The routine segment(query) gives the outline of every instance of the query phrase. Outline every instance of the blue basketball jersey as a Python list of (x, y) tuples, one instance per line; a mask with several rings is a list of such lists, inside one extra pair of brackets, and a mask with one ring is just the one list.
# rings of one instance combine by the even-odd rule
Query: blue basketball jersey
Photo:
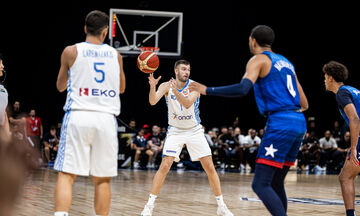
[(293, 64), (281, 55), (273, 53), (268, 51), (261, 53), (266, 55), (271, 59), (272, 65), (270, 71), (266, 77), (262, 78), (258, 78), (254, 85), (255, 99), (259, 110), (262, 115), (267, 115), (272, 112), (284, 111), (291, 110), (297, 110), (301, 109), (299, 92), (298, 92), (295, 74), (295, 70)]
[[(351, 100), (355, 107), (357, 111), (357, 113), (360, 117), (360, 91), (357, 89), (353, 87), (344, 85), (339, 88), (339, 92), (341, 90), (345, 90), (349, 92), (350, 93), (352, 97)], [(349, 120), (345, 112), (343, 107), (339, 105), (339, 110), (344, 119), (349, 126)]]

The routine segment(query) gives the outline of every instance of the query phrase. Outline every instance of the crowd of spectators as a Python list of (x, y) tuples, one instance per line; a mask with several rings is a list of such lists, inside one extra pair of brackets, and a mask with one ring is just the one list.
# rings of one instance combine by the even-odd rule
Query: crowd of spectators
[[(204, 127), (205, 137), (212, 151), (214, 164), (217, 169), (222, 169), (227, 171), (248, 172), (252, 173), (254, 170), (257, 151), (263, 137), (266, 128), (262, 128), (258, 129), (252, 128), (243, 133), (240, 127), (235, 124), (231, 126), (214, 127), (208, 129)], [(302, 143), (300, 147), (297, 159), (297, 168), (299, 172), (305, 171), (316, 172), (339, 173), (344, 163), (348, 151), (350, 147), (350, 134), (349, 129), (346, 125), (340, 129), (339, 122), (335, 121), (333, 127), (325, 131), (323, 135), (318, 136), (315, 125), (315, 121), (312, 121), (309, 117), (308, 127), (308, 131), (305, 135)], [(133, 131), (136, 136), (133, 136), (131, 143), (133, 168), (157, 168), (161, 162), (161, 153), (166, 135), (166, 128), (161, 128), (157, 125), (153, 125), (149, 132), (149, 125), (143, 125), (140, 129), (136, 129), (136, 121), (132, 119)], [(177, 164), (177, 168), (194, 169), (201, 169), (200, 163), (196, 162), (192, 162), (185, 146), (180, 156), (182, 160)]]
[(54, 161), (56, 157), (59, 144), (60, 135), (61, 123), (58, 123), (57, 126), (50, 126), (49, 131), (44, 131), (44, 127), (42, 121), (40, 117), (36, 115), (36, 109), (31, 109), (27, 112), (22, 110), (21, 106), (20, 101), (15, 101), (12, 105), (8, 107), (7, 112), (10, 125), (10, 129), (11, 135), (15, 143), (21, 143), (26, 146), (30, 146), (39, 152), (39, 160), (42, 166), (53, 166)]
[[(231, 126), (226, 126), (207, 128), (204, 127), (205, 137), (212, 151), (213, 161), (216, 168), (229, 171), (248, 172), (254, 172), (257, 151), (266, 129), (265, 127), (257, 129), (251, 128), (244, 130), (240, 129), (238, 120), (237, 118)], [(349, 129), (345, 124), (342, 128), (336, 120), (331, 128), (327, 128), (323, 134), (319, 133), (317, 129), (313, 118), (309, 118), (307, 132), (300, 147), (297, 159), (297, 165), (298, 171), (315, 172), (339, 173), (344, 163), (348, 151), (350, 147), (350, 134)], [(60, 136), (61, 123), (51, 126), (45, 131), (41, 118), (36, 115), (36, 110), (32, 109), (27, 112), (21, 111), (20, 101), (15, 101), (8, 111), (11, 133), (14, 140), (25, 143), (39, 150), (43, 166), (53, 166), (58, 151)], [(126, 133), (131, 134), (128, 138), (128, 145), (120, 143), (119, 149), (129, 148), (131, 163), (127, 167), (131, 167), (137, 169), (148, 168), (155, 169), (159, 167), (162, 157), (162, 151), (166, 135), (167, 128), (156, 125), (149, 125), (145, 124), (138, 128), (135, 119), (131, 119), (127, 126)], [(173, 166), (178, 168), (201, 170), (201, 166), (199, 162), (192, 162), (185, 146), (180, 155), (181, 161)], [(121, 140), (121, 131), (118, 136)]]

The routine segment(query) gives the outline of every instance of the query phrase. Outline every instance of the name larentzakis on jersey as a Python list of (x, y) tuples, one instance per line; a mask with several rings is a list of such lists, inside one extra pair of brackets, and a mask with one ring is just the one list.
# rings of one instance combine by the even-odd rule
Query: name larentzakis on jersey
[(82, 51), (83, 55), (83, 57), (94, 57), (94, 58), (98, 57), (109, 58), (113, 58), (114, 56), (112, 51), (106, 50), (98, 50), (86, 49)]

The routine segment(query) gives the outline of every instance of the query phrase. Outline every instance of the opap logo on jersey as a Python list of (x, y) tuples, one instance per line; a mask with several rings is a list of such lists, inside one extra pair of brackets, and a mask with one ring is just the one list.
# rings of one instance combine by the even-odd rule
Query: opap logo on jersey
[(79, 96), (88, 96), (103, 97), (112, 97), (112, 98), (116, 96), (116, 91), (114, 90), (102, 89), (92, 88), (94, 89), (84, 88), (79, 88)]
[(188, 115), (184, 116), (186, 115), (182, 116), (179, 116), (175, 113), (173, 113), (173, 119), (176, 120), (174, 119), (183, 120), (189, 120), (193, 118), (193, 116), (192, 115)]

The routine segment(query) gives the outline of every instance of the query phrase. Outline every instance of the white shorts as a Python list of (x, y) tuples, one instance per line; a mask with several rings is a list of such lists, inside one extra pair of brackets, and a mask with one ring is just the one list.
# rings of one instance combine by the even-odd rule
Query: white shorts
[(111, 114), (98, 112), (86, 111), (70, 111), (65, 114), (61, 131), (60, 143), (58, 152), (54, 167), (54, 169), (59, 171), (73, 174), (86, 176), (91, 175), (97, 177), (110, 177), (117, 176), (117, 156), (118, 150), (117, 127), (117, 122), (115, 116)]
[(181, 152), (185, 144), (186, 146), (192, 161), (197, 161), (201, 158), (207, 156), (212, 156), (211, 150), (207, 141), (204, 135), (204, 131), (201, 125), (196, 126), (196, 127), (188, 129), (182, 129), (169, 126), (164, 145), (163, 155), (175, 157), (175, 161), (179, 163), (180, 159), (179, 156)]

